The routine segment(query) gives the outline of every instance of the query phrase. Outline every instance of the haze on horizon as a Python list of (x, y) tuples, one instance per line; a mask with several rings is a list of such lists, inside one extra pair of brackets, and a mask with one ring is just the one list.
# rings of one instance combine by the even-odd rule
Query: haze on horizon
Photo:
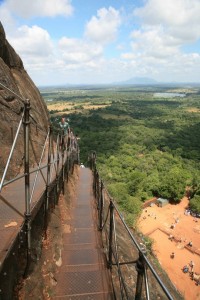
[(99, 1), (87, 0), (83, 1), (77, 0), (37, 0), (33, 1), (21, 0), (0, 0), (0, 19), (5, 29), (8, 40), (23, 60), (25, 68), (34, 81), (38, 85), (86, 84), (106, 84), (125, 81), (133, 77), (148, 77), (160, 82), (200, 82), (200, 0), (194, 0), (129, 0), (109, 1), (103, 0)]

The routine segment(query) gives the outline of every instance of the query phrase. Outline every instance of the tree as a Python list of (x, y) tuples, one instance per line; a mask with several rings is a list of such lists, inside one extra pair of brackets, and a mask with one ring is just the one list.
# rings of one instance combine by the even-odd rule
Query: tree
[(170, 199), (176, 201), (176, 202), (180, 202), (185, 193), (186, 181), (186, 177), (184, 173), (182, 168), (180, 168), (177, 166), (175, 166), (161, 178), (160, 183), (161, 181), (160, 186), (158, 190), (159, 194), (164, 198)]
[(141, 186), (143, 182), (146, 177), (145, 173), (143, 172), (138, 171), (134, 171), (134, 173), (133, 171), (129, 178), (128, 185), (128, 190), (130, 195), (134, 196), (140, 188), (140, 186)]
[(190, 201), (190, 208), (195, 211), (199, 213), (200, 213), (200, 195), (195, 195), (194, 198), (193, 197)]

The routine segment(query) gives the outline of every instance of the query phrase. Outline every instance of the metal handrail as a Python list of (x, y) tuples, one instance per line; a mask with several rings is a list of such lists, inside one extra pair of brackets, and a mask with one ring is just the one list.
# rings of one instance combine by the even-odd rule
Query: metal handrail
[[(42, 152), (38, 166), (34, 180), (34, 181), (30, 197), (30, 202), (31, 204), (32, 200), (36, 184), (39, 171), (41, 170), (40, 168), (44, 154), (44, 152), (46, 147), (47, 139), (48, 141), (50, 131), (48, 131), (45, 142), (43, 147)], [(45, 182), (46, 184), (46, 181)]]
[[(29, 148), (28, 144), (30, 140), (32, 147), (32, 149), (36, 160), (36, 158), (35, 152), (30, 138), (29, 130), (30, 131), (29, 127), (30, 123), (30, 101), (22, 99), (21, 97), (11, 90), (4, 85), (0, 82), (0, 86), (1, 86), (7, 90), (12, 93), (23, 102), (24, 106), (24, 108), (22, 112), (22, 114), (15, 136), (7, 161), (0, 184), (0, 194), (1, 192), (3, 187), (7, 186), (12, 183), (23, 178), (27, 181), (27, 179), (30, 175), (31, 174), (36, 172), (36, 174), (33, 185), (31, 193), (29, 196), (29, 192), (27, 188), (24, 190), (26, 190), (25, 194), (26, 196), (29, 200), (26, 201), (26, 207), (27, 205), (28, 207), (32, 200), (35, 188), (38, 175), (40, 171), (45, 182), (45, 184), (47, 184), (41, 171), (49, 166), (54, 165), (56, 173), (56, 177), (58, 176), (59, 160), (60, 162), (59, 151), (59, 146), (58, 144), (59, 140), (59, 136), (57, 139), (57, 143), (56, 147), (57, 153), (57, 159), (54, 158), (54, 151), (52, 151), (53, 153), (53, 161), (48, 162), (48, 164), (44, 166), (41, 167), (41, 163), (44, 153), (46, 143), (49, 136), (48, 132), (47, 135), (43, 148), (39, 164), (38, 163), (37, 161), (36, 161), (38, 166), (36, 170), (30, 171), (28, 166), (28, 172), (24, 171), (24, 174), (20, 174), (20, 175), (5, 182), (5, 179), (10, 162), (13, 154), (20, 131), (22, 124), (22, 122), (25, 126), (24, 132), (25, 131), (26, 131), (24, 139), (24, 145)], [(63, 153), (67, 151), (63, 151), (62, 156), (62, 168), (64, 167), (65, 161), (68, 158)], [(29, 160), (29, 155), (26, 150), (24, 154), (24, 160), (26, 155), (26, 160), (25, 164), (27, 167), (27, 163)], [(26, 187), (30, 186), (29, 179), (28, 180), (28, 184), (26, 181)], [(28, 122), (26, 121), (25, 120), (25, 113), (28, 118)], [(50, 180), (51, 182), (52, 171), (51, 169)], [(55, 165), (57, 161), (57, 170), (55, 166)], [(49, 150), (50, 152), (51, 150), (51, 146)], [(63, 174), (63, 179), (64, 177), (64, 172)], [(27, 139), (28, 136), (28, 141)]]
[(24, 99), (12, 90), (10, 89), (0, 82), (0, 86), (1, 86), (6, 90), (10, 92), (14, 95), (24, 104), (25, 103), (25, 99)]
[(146, 296), (147, 300), (150, 300), (149, 289), (148, 280), (147, 271), (147, 267), (145, 264), (144, 273), (145, 284)]
[(171, 295), (168, 290), (163, 283), (157, 273), (152, 266), (150, 262), (146, 256), (137, 242), (129, 228), (123, 219), (122, 215), (121, 214), (115, 204), (113, 202), (114, 207), (120, 218), (131, 239), (134, 243), (137, 248), (137, 249), (142, 256), (144, 260), (148, 267), (151, 271), (154, 276), (165, 293), (168, 298), (168, 299), (173, 300), (172, 296)]
[[(27, 174), (28, 173), (24, 173), (10, 180), (5, 182), (2, 187), (4, 187), (20, 179), (25, 177)], [(30, 175), (38, 171), (38, 168), (29, 172)], [(48, 165), (43, 165), (45, 166), (40, 167), (39, 171), (40, 169), (40, 171), (46, 168), (47, 168)], [(51, 162), (51, 164), (55, 164), (53, 163), (57, 162), (57, 160), (53, 160), (55, 161)]]
[[(53, 162), (55, 159), (54, 147), (53, 142), (51, 146), (52, 146), (51, 152), (52, 151), (53, 158)], [(53, 167), (54, 166), (55, 173), (57, 174), (56, 164), (54, 162)], [(56, 150), (58, 148), (57, 145), (58, 141), (58, 137), (57, 136), (56, 145)]]
[(118, 250), (117, 240), (116, 227), (115, 216), (113, 216), (114, 223), (113, 221), (114, 229), (114, 243), (115, 251), (115, 255), (114, 255), (117, 266), (118, 273), (119, 277), (120, 289), (122, 292), (122, 288), (125, 292), (125, 294), (128, 299), (128, 292), (126, 288), (126, 287), (121, 271), (119, 259)]
[[(54, 169), (52, 168), (51, 167), (50, 180), (51, 181), (53, 173), (53, 169), (55, 171), (56, 177), (57, 175), (57, 169), (58, 165), (56, 166), (57, 159), (55, 159), (54, 146), (54, 144), (52, 140), (51, 141), (50, 150), (52, 155), (53, 161), (53, 165)], [(57, 136), (56, 145), (56, 150), (59, 149), (58, 141), (58, 137)]]
[(21, 128), (23, 120), (24, 115), (24, 111), (23, 110), (22, 116), (17, 129), (15, 136), (10, 152), (4, 171), (1, 181), (0, 186), (0, 192), (1, 192), (5, 178), (10, 162), (12, 156), (15, 148), (16, 143), (18, 138), (19, 132)]
[[(52, 138), (53, 134), (50, 127), (48, 134), (44, 129), (45, 135), (42, 141), (42, 150), (40, 155), (40, 159), (37, 159), (37, 153), (35, 150), (31, 137), (31, 119), (36, 122), (34, 118), (30, 115), (30, 101), (22, 99), (21, 97), (11, 90), (0, 83), (0, 85), (13, 94), (23, 103), (24, 107), (21, 117), (9, 155), (0, 184), (0, 200), (8, 207), (17, 213), (21, 218), (22, 226), (25, 232), (25, 238), (26, 264), (24, 272), (24, 277), (27, 277), (29, 271), (29, 267), (32, 260), (33, 249), (31, 229), (31, 225), (34, 219), (37, 209), (42, 207), (43, 211), (43, 227), (44, 237), (47, 238), (47, 227), (49, 220), (49, 214), (52, 208), (58, 200), (58, 197), (62, 191), (64, 194), (64, 183), (66, 178), (68, 178), (70, 170), (72, 170), (74, 162), (78, 159), (78, 145), (76, 149), (76, 156), (71, 157), (72, 151), (72, 142), (70, 139), (69, 152), (65, 151), (67, 147), (60, 149), (59, 142), (59, 136), (57, 137), (56, 150), (56, 155), (54, 152), (54, 143)], [(24, 197), (25, 205), (25, 209), (22, 213), (7, 200), (1, 195), (2, 188), (23, 178), (24, 178), (24, 189), (25, 193)], [(24, 166), (24, 172), (13, 178), (7, 181), (5, 180), (7, 172), (19, 136), (22, 123), (24, 128), (23, 127), (24, 138), (23, 142), (24, 150), (23, 154)], [(36, 184), (39, 172), (40, 172), (44, 181), (44, 189), (33, 205), (31, 205), (34, 193), (36, 189)], [(36, 169), (30, 171), (30, 144), (32, 148), (33, 156), (37, 165)], [(11, 243), (6, 254), (6, 258), (0, 265), (0, 273), (6, 264), (7, 259), (14, 244)], [(43, 165), (42, 162), (44, 156), (46, 145), (49, 139), (48, 150), (48, 162)], [(35, 134), (38, 135), (37, 129), (39, 128), (38, 124), (36, 123), (36, 130)], [(44, 169), (47, 170), (46, 178), (42, 170)], [(29, 176), (35, 172), (35, 177), (31, 177)], [(55, 168), (55, 177), (53, 178), (53, 171)], [(33, 181), (33, 185), (30, 193), (31, 184)], [(17, 244), (17, 235), (14, 240)], [(51, 196), (53, 192), (53, 201)], [(24, 271), (21, 269), (20, 274)], [(3, 293), (1, 289), (0, 294)], [(60, 158), (60, 157), (62, 157), (62, 162)], [(24, 269), (24, 263), (22, 267)]]
[[(37, 156), (33, 145), (33, 141), (30, 137), (29, 141), (30, 139), (30, 142), (32, 149), (35, 159), (37, 166), (39, 166), (38, 159), (37, 161)], [(42, 170), (39, 170), (42, 177), (45, 183), (46, 183), (46, 181), (42, 172), (40, 171)]]
[[(136, 248), (139, 254), (139, 257), (137, 261), (133, 261), (132, 263), (135, 263), (138, 268), (142, 265), (141, 274), (138, 269), (138, 283), (139, 291), (136, 290), (136, 295), (135, 300), (141, 300), (141, 290), (143, 277), (144, 277), (146, 294), (147, 300), (150, 300), (149, 291), (148, 281), (147, 274), (147, 268), (149, 269), (156, 280), (167, 297), (168, 299), (173, 300), (172, 296), (149, 261), (143, 248), (139, 244), (128, 226), (125, 221), (115, 202), (110, 195), (103, 182), (104, 190), (108, 197), (108, 201), (110, 201), (110, 205), (105, 219), (101, 229), (102, 231), (105, 227), (105, 225), (108, 220), (108, 215), (110, 210), (110, 215), (112, 210), (115, 211), (118, 216), (121, 223), (128, 234), (131, 241)], [(99, 200), (100, 199), (99, 194), (101, 192), (101, 188), (99, 182), (99, 175), (95, 165), (93, 169), (94, 181), (94, 191), (95, 197)], [(113, 239), (109, 237), (109, 244), (111, 240), (112, 245), (109, 245), (108, 261), (108, 265), (111, 269), (113, 264), (111, 259), (113, 255), (116, 259), (113, 249)], [(116, 262), (117, 267), (120, 268), (121, 263), (117, 261)], [(109, 235), (113, 234), (110, 227)], [(119, 277), (122, 273), (118, 270)], [(98, 209), (102, 206), (98, 205)], [(114, 222), (110, 218), (110, 222)], [(115, 230), (115, 224), (113, 224)], [(99, 215), (102, 213), (100, 211)], [(115, 243), (116, 241), (114, 237)]]
[[(26, 100), (27, 99), (24, 99), (12, 90), (10, 89), (6, 86), (0, 82), (0, 86), (4, 88), (4, 89), (8, 91), (18, 98), (18, 99), (21, 103), (25, 104)], [(40, 115), (42, 114), (37, 110), (34, 108), (31, 109), (33, 110), (39, 114)]]

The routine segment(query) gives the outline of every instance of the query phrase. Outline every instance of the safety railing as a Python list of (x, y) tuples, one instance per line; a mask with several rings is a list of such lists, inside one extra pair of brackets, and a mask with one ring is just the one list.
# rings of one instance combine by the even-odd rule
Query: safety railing
[(90, 166), (93, 171), (93, 189), (95, 197), (97, 201), (98, 217), (98, 228), (102, 233), (103, 245), (105, 250), (108, 268), (111, 270), (114, 290), (117, 299), (133, 299), (137, 300), (146, 299), (173, 299), (173, 297), (165, 285), (147, 257), (147, 249), (144, 241), (140, 242), (127, 225), (121, 212), (119, 211), (115, 202), (109, 194), (103, 182), (100, 177), (96, 167), (96, 155), (93, 150), (89, 156)]
[[(0, 185), (0, 212), (1, 210), (1, 205), (4, 205), (3, 211), (11, 211), (18, 215), (21, 224), (18, 226), (16, 234), (11, 240), (10, 245), (5, 245), (4, 253), (0, 253), (0, 299), (12, 299), (12, 290), (16, 282), (20, 276), (27, 277), (30, 265), (33, 260), (36, 251), (38, 240), (46, 237), (47, 227), (50, 213), (57, 203), (60, 192), (64, 192), (64, 182), (68, 179), (70, 172), (73, 172), (74, 163), (79, 163), (79, 148), (76, 137), (69, 131), (65, 136), (63, 131), (55, 135), (50, 125), (47, 133), (43, 129), (38, 130), (39, 126), (32, 121), (30, 101), (21, 99), (24, 106), (21, 117), (1, 180)], [(23, 156), (24, 164), (24, 171), (16, 177), (10, 179), (6, 179), (7, 172), (23, 126), (23, 142), (24, 152)], [(35, 148), (37, 143), (37, 138), (33, 143), (32, 134), (37, 128), (36, 137), (41, 133), (43, 134), (40, 157), (38, 156), (38, 152)], [(13, 196), (17, 200), (11, 203), (10, 199), (6, 198), (8, 192), (13, 190)], [(24, 197), (20, 191), (17, 196), (16, 185), (22, 189)], [(9, 217), (13, 214), (9, 212)]]

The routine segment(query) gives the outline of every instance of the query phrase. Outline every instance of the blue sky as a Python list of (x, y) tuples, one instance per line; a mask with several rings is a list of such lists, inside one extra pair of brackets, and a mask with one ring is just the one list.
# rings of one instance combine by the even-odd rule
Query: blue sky
[(149, 77), (158, 81), (167, 82), (175, 81), (180, 82), (200, 82), (200, 0), (131, 0), (52, 0), (36, 0), (32, 1), (24, 0), (0, 0), (0, 19), (5, 29), (8, 40), (23, 60), (25, 68), (33, 80), (38, 85), (54, 85), (70, 83), (75, 84), (109, 83), (126, 80), (132, 77)]

